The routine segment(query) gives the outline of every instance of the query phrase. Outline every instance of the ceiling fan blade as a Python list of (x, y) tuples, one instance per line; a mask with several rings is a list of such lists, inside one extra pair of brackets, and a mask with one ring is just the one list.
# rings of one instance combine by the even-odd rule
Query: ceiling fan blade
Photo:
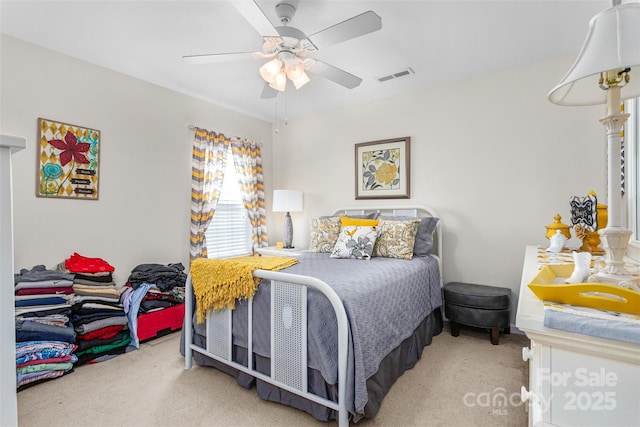
[(238, 52), (234, 53), (205, 54), (197, 55), (191, 55), (183, 56), (182, 59), (185, 62), (191, 64), (201, 64), (216, 63), (229, 62), (243, 60), (253, 59), (253, 52)]
[(347, 88), (352, 89), (360, 85), (362, 79), (345, 71), (330, 65), (321, 61), (315, 60), (315, 63), (307, 69), (312, 74), (321, 76), (330, 80)]
[(257, 32), (264, 37), (279, 37), (279, 34), (267, 17), (257, 4), (252, 0), (236, 0), (231, 3)]
[(277, 90), (272, 88), (268, 83), (265, 83), (261, 96), (262, 99), (269, 99), (274, 98), (277, 96), (278, 92)]
[(309, 36), (307, 39), (317, 50), (354, 38), (379, 30), (382, 26), (381, 17), (372, 11), (368, 11), (327, 28)]

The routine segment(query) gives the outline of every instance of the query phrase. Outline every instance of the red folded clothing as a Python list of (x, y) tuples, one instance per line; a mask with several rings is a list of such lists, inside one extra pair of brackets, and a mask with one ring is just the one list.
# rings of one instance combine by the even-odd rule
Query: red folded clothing
[(70, 271), (75, 273), (106, 272), (112, 272), (116, 269), (107, 262), (101, 258), (93, 258), (85, 257), (75, 252), (69, 259), (65, 260), (65, 267)]
[(113, 337), (117, 334), (124, 329), (124, 325), (112, 325), (89, 332), (85, 334), (77, 334), (76, 339), (84, 340), (101, 339), (108, 339)]
[(15, 294), (19, 296), (26, 295), (38, 295), (61, 294), (66, 294), (66, 295), (74, 293), (73, 288), (69, 286), (70, 287), (63, 287), (41, 288), (26, 288), (17, 290)]
[(20, 364), (16, 364), (16, 368), (20, 368), (33, 365), (51, 363), (64, 363), (72, 361), (73, 359), (71, 355), (65, 355), (67, 356), (55, 357), (51, 358), (34, 360), (30, 360)]

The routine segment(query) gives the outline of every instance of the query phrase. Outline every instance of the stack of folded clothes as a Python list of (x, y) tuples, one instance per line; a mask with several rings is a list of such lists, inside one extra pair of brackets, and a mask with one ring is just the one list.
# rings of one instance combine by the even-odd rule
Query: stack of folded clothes
[(76, 347), (75, 344), (61, 341), (51, 341), (40, 340), (34, 341), (16, 342), (16, 359), (17, 389), (21, 390), (29, 386), (73, 372), (73, 366), (77, 359), (73, 353)]
[(14, 275), (15, 293), (16, 296), (31, 296), (36, 295), (40, 296), (59, 295), (68, 295), (73, 293), (72, 287), (74, 275), (56, 270), (47, 270), (44, 265), (36, 265), (31, 270), (23, 269), (18, 273)]
[[(187, 276), (181, 263), (171, 264), (142, 264), (135, 267), (129, 277), (122, 298), (129, 320), (129, 328), (132, 339), (131, 346), (139, 349), (138, 324), (138, 316), (173, 307), (184, 303), (184, 289)], [(166, 323), (167, 328), (172, 330), (176, 327), (174, 318), (177, 314), (179, 319), (183, 314), (171, 313), (171, 319)], [(160, 328), (165, 325), (160, 321), (153, 323)]]
[(78, 358), (77, 365), (102, 361), (123, 353), (131, 340), (128, 330), (128, 322), (124, 308), (120, 301), (120, 292), (113, 280), (114, 267), (101, 258), (88, 258), (75, 253), (64, 262), (64, 268), (74, 274), (73, 287), (74, 293), (71, 310), (71, 321), (75, 329), (77, 349), (75, 353)]
[(73, 364), (78, 360), (74, 354), (76, 333), (69, 321), (71, 306), (69, 300), (73, 295), (73, 274), (47, 269), (42, 265), (37, 265), (30, 270), (24, 269), (14, 276), (15, 293), (16, 363), (17, 386), (19, 390), (31, 385), (73, 372)]

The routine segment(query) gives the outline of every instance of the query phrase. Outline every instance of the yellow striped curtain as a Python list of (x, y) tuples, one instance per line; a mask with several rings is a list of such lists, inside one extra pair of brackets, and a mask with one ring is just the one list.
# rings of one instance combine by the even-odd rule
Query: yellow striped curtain
[(231, 140), (231, 146), (235, 169), (241, 187), (241, 191), (243, 202), (248, 214), (252, 229), (253, 245), (253, 251), (260, 247), (267, 246), (266, 207), (264, 191), (263, 169), (261, 155), (261, 150), (259, 144), (250, 140), (232, 137)]
[(213, 216), (220, 194), (222, 187), (227, 158), (227, 154), (230, 140), (223, 135), (196, 127), (192, 152), (192, 183), (191, 206), (190, 243), (190, 260), (207, 256), (207, 249), (205, 235), (206, 230)]

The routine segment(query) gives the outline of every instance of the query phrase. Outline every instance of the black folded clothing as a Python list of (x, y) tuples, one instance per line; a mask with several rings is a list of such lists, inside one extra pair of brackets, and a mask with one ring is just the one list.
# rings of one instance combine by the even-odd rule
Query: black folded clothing
[(177, 286), (185, 286), (187, 276), (184, 272), (184, 266), (180, 263), (167, 264), (169, 265), (155, 264), (142, 264), (135, 267), (132, 271), (128, 279), (128, 283), (133, 289), (137, 289), (142, 283), (154, 284), (162, 291), (167, 291), (172, 289)]

